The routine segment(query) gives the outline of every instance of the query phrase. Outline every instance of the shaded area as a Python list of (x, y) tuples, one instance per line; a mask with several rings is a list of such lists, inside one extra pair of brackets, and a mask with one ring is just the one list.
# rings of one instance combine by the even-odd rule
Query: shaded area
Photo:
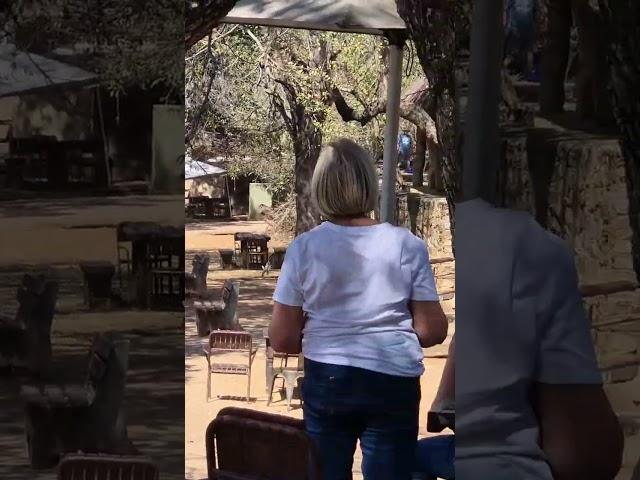
[[(33, 200), (10, 200), (0, 201), (0, 217), (5, 219), (25, 217), (78, 216), (86, 215), (87, 221), (96, 224), (90, 220), (95, 219), (97, 209), (111, 210), (124, 207), (133, 208), (149, 208), (160, 212), (164, 208), (177, 211), (182, 205), (176, 200), (181, 197), (173, 196), (146, 196), (89, 197), (52, 198), (43, 203), (41, 196)], [(116, 223), (122, 222), (121, 214)], [(144, 216), (141, 212), (141, 220)]]
[[(163, 479), (182, 479), (184, 460), (184, 379), (183, 332), (179, 329), (167, 329), (144, 333), (125, 333), (131, 343), (130, 347), (129, 370), (126, 391), (126, 406), (129, 437), (142, 454), (150, 456), (158, 464)], [(24, 433), (22, 404), (18, 395), (20, 382), (7, 375), (0, 377), (0, 424), (4, 427), (0, 439), (0, 448), (4, 454), (0, 457), (0, 478), (8, 480), (22, 480), (28, 478), (38, 480), (55, 480), (55, 471), (33, 472), (29, 466), (24, 445)], [(54, 377), (58, 382), (73, 383), (83, 383), (87, 361), (87, 354), (91, 340), (91, 334), (58, 335), (54, 340)]]

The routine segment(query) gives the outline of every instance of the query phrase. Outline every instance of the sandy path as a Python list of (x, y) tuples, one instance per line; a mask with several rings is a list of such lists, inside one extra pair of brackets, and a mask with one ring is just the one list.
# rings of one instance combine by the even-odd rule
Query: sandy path
[(54, 264), (63, 263), (76, 264), (81, 261), (96, 260), (116, 261), (116, 225), (125, 221), (149, 221), (170, 225), (180, 226), (184, 224), (184, 209), (182, 196), (127, 196), (125, 197), (107, 197), (9, 201), (0, 202), (0, 264)]
[[(217, 399), (206, 401), (206, 362), (201, 352), (203, 339), (197, 338), (192, 309), (187, 309), (185, 340), (185, 474), (187, 480), (199, 480), (206, 477), (205, 431), (208, 424), (223, 407), (237, 406), (302, 418), (302, 412), (298, 400), (294, 399), (292, 412), (287, 412), (285, 401), (274, 391), (274, 402), (267, 408), (264, 340), (261, 330), (269, 324), (271, 305), (271, 298), (279, 272), (272, 272), (270, 276), (262, 279), (259, 272), (234, 270), (222, 271), (213, 266), (208, 277), (208, 288), (219, 291), (225, 278), (232, 278), (240, 282), (239, 319), (244, 328), (252, 333), (258, 351), (252, 368), (251, 391), (251, 401), (247, 402), (242, 399), (246, 394), (246, 376), (214, 375), (213, 394), (237, 399)], [(205, 227), (201, 224), (186, 226), (186, 242), (187, 258), (195, 251), (206, 251), (213, 252), (218, 248), (231, 248), (233, 244), (233, 234), (236, 224), (214, 223)], [(444, 364), (444, 358), (427, 358), (425, 362), (427, 369), (421, 380), (422, 390), (420, 434), (426, 435), (426, 414), (435, 394)], [(265, 225), (260, 222), (247, 222), (242, 227), (261, 234)], [(354, 464), (354, 479), (361, 479), (360, 465), (361, 455), (358, 448)]]
[[(130, 342), (129, 365), (126, 394), (127, 424), (130, 439), (142, 454), (150, 456), (161, 468), (163, 480), (181, 480), (184, 466), (184, 434), (183, 405), (184, 399), (183, 330), (174, 326), (182, 324), (182, 314), (155, 312), (156, 328), (145, 331), (131, 329), (131, 320), (125, 322), (124, 315), (116, 315), (116, 321), (112, 322), (112, 316), (103, 314), (77, 315), (73, 322), (66, 318), (59, 319), (53, 338), (54, 371), (53, 378), (62, 383), (83, 383), (87, 361), (86, 357), (93, 334), (99, 331), (120, 331)], [(24, 447), (23, 407), (19, 397), (19, 383), (12, 376), (0, 376), (0, 422), (2, 429), (0, 436), (0, 477), (4, 480), (56, 480), (56, 470), (34, 471), (30, 468)]]

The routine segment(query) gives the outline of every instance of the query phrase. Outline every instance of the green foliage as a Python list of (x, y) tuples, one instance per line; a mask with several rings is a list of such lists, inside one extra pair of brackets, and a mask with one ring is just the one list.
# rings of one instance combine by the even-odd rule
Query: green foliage
[[(215, 132), (217, 141), (205, 146), (209, 156), (224, 156), (229, 159), (231, 172), (236, 175), (245, 174), (255, 175), (272, 184), (273, 193), (280, 197), (292, 191), (294, 183), (294, 163), (291, 139), (279, 108), (288, 106), (288, 95), (295, 95), (295, 101), (320, 128), (324, 143), (343, 136), (354, 139), (377, 157), (382, 153), (385, 115), (379, 115), (364, 127), (355, 122), (344, 122), (332, 104), (330, 89), (337, 86), (353, 108), (362, 112), (386, 96), (384, 40), (374, 36), (255, 27), (223, 26), (213, 32), (210, 49), (206, 38), (192, 47), (186, 56), (186, 80), (187, 128), (197, 120), (199, 111), (203, 114), (193, 143), (200, 147), (206, 132)], [(408, 45), (404, 83), (406, 87), (422, 74), (415, 56), (413, 45)], [(210, 81), (212, 89), (206, 97)]]

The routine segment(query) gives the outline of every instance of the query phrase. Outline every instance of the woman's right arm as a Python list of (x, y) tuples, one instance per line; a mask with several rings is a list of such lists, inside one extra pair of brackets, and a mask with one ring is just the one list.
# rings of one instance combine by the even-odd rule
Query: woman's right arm
[(444, 313), (439, 301), (411, 301), (410, 308), (413, 319), (413, 327), (423, 348), (426, 348), (443, 343), (446, 338), (448, 330), (448, 319)]
[(624, 439), (620, 425), (601, 385), (566, 385), (538, 384), (535, 390), (534, 406), (537, 412), (541, 431), (541, 445), (556, 480), (613, 480), (621, 467)]
[(531, 247), (539, 249), (529, 265), (530, 274), (538, 286), (537, 358), (533, 389), (533, 406), (538, 418), (540, 429), (540, 443), (556, 480), (613, 480), (621, 467), (624, 438), (618, 420), (604, 391), (591, 334), (590, 322), (586, 314), (578, 286), (579, 282), (573, 256), (567, 245), (548, 235), (533, 242)]

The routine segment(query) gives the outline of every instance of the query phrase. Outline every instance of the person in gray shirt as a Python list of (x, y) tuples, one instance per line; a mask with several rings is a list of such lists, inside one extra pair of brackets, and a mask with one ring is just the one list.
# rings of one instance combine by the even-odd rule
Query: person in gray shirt
[(456, 211), (456, 335), (457, 349), (455, 395), (456, 417), (456, 480), (559, 480), (570, 479), (609, 480), (614, 478), (621, 465), (623, 438), (619, 423), (604, 392), (590, 332), (590, 325), (582, 304), (573, 257), (568, 247), (558, 238), (545, 230), (527, 213), (495, 208), (483, 200), (477, 199), (458, 204)]

